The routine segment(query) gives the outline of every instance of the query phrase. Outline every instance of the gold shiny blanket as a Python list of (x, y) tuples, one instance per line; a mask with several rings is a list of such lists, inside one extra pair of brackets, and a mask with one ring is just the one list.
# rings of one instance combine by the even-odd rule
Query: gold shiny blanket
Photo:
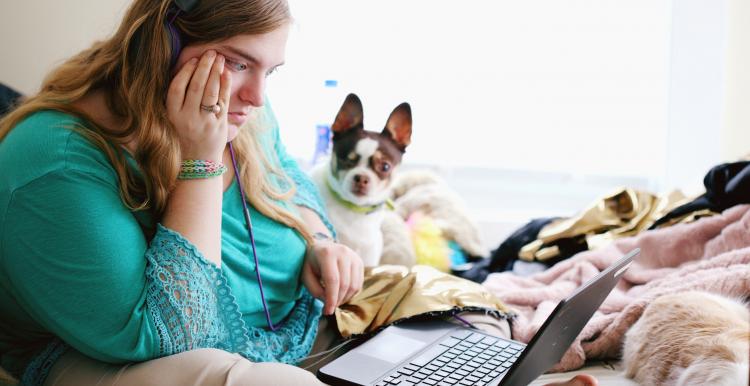
[(479, 284), (439, 271), (432, 267), (419, 265), (410, 268), (394, 265), (384, 265), (377, 267), (366, 268), (363, 288), (352, 300), (335, 311), (335, 316), (340, 333), (344, 337), (374, 332), (383, 327), (402, 320), (422, 315), (452, 315), (465, 311), (485, 311), (499, 318), (508, 318), (512, 315), (504, 304)]
[[(659, 196), (646, 192), (628, 188), (621, 188), (597, 200), (582, 212), (573, 217), (554, 221), (546, 226), (540, 231), (536, 240), (524, 246), (518, 254), (521, 259), (529, 261), (546, 261), (557, 257), (561, 252), (556, 244), (561, 240), (568, 239), (575, 239), (586, 243), (587, 249), (594, 250), (610, 244), (614, 240), (635, 235), (649, 228), (655, 221), (668, 213), (673, 209), (692, 200), (680, 192), (675, 191)], [(688, 215), (673, 222), (690, 222), (712, 213), (696, 213), (694, 217)]]

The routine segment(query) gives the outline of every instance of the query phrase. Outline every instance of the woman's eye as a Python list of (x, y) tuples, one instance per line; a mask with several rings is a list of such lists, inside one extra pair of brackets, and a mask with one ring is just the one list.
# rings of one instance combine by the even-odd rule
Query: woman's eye
[(232, 70), (238, 72), (244, 71), (248, 68), (247, 64), (238, 62), (228, 59), (226, 59), (225, 62), (230, 68)]

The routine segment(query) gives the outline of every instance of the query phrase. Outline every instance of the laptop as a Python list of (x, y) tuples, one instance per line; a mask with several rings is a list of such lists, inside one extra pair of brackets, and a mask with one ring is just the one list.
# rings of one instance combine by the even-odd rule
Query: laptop
[(318, 370), (317, 376), (322, 381), (332, 385), (373, 385), (382, 386), (441, 385), (459, 385), (526, 386), (557, 363), (614, 287), (640, 250), (635, 249), (587, 282), (558, 304), (528, 345), (516, 341), (494, 336), (479, 330), (444, 321), (424, 321), (406, 322), (386, 328), (355, 348)]

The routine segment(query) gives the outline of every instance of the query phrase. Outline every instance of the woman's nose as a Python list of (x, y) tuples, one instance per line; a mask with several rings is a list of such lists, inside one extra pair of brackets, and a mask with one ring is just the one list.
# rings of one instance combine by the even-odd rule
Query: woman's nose
[(259, 107), (263, 106), (263, 99), (265, 83), (265, 78), (260, 76), (247, 80), (240, 85), (237, 94), (239, 98), (242, 102), (247, 103), (255, 107)]

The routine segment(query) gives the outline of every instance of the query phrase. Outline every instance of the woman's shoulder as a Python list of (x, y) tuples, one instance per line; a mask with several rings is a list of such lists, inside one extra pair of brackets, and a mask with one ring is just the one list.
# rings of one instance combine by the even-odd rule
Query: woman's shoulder
[(44, 110), (30, 114), (13, 127), (0, 143), (0, 164), (5, 166), (5, 181), (0, 182), (2, 185), (11, 184), (5, 188), (17, 187), (47, 174), (61, 171), (74, 170), (94, 172), (110, 171), (111, 168), (103, 152), (94, 145), (76, 130), (81, 129), (85, 130), (85, 122), (76, 116), (62, 112), (49, 110)]

